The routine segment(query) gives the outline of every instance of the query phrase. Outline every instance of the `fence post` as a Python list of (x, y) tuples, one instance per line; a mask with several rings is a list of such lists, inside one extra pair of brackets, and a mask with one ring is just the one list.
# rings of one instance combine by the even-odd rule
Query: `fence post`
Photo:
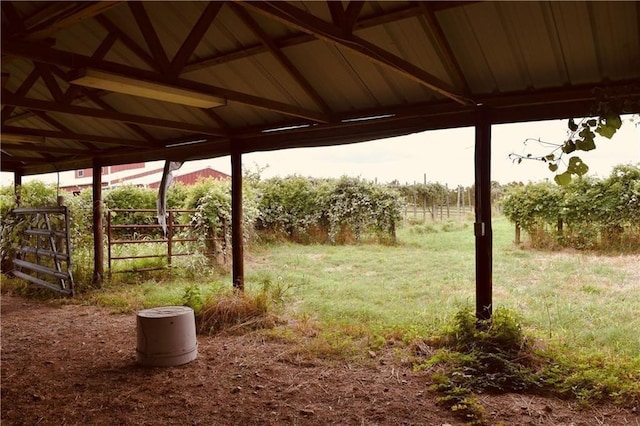
[(108, 209), (107, 212), (107, 249), (109, 276), (111, 276), (112, 258), (112, 232), (111, 227), (112, 217), (112, 213), (110, 209)]
[(521, 243), (521, 228), (519, 222), (516, 222), (515, 227), (515, 244), (518, 245)]

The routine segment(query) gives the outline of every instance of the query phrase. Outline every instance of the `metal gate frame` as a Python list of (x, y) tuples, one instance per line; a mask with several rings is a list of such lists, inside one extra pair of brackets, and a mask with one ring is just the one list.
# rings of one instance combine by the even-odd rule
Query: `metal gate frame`
[[(25, 280), (32, 284), (63, 294), (74, 296), (74, 284), (72, 272), (71, 246), (69, 232), (69, 211), (67, 206), (54, 207), (18, 208), (11, 210), (15, 216), (24, 216), (27, 227), (22, 234), (24, 245), (17, 248), (13, 274), (17, 277)], [(56, 223), (52, 224), (51, 215), (62, 215), (64, 220), (57, 222), (63, 225), (62, 229), (56, 228)], [(40, 277), (43, 275), (50, 280), (49, 281)], [(62, 244), (57, 243), (62, 239)], [(26, 272), (36, 273), (32, 275)]]

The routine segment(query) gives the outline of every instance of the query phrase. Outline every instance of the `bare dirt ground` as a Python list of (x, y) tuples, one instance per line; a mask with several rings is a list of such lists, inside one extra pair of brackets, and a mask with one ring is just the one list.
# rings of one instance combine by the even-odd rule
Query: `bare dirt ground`
[[(393, 354), (376, 354), (370, 365), (357, 365), (300, 357), (291, 343), (267, 340), (254, 333), (237, 336), (198, 336), (198, 358), (187, 365), (165, 368), (148, 368), (137, 366), (135, 357), (136, 337), (135, 314), (112, 314), (108, 310), (90, 306), (63, 305), (29, 300), (10, 295), (2, 295), (1, 306), (1, 420), (3, 425), (286, 425), (458, 425), (464, 423), (436, 403), (436, 395), (429, 390), (428, 374), (412, 372), (409, 366), (394, 360)], [(582, 408), (573, 403), (552, 398), (508, 394), (496, 396), (480, 396), (490, 424), (523, 425), (640, 425), (640, 416), (634, 412), (609, 406)]]

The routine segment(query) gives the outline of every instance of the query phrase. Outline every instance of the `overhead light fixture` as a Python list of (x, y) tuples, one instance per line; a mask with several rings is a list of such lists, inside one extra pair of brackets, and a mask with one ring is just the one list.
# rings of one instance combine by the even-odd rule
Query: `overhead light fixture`
[(202, 93), (169, 85), (157, 83), (92, 69), (83, 69), (69, 82), (81, 86), (100, 89), (124, 94), (206, 109), (226, 105), (226, 99), (222, 97)]
[(311, 127), (311, 124), (301, 124), (299, 125), (292, 125), (266, 129), (262, 130), (261, 133), (267, 133), (280, 132), (292, 130), (301, 129)]
[(21, 143), (25, 142), (32, 143), (44, 143), (46, 139), (42, 136), (30, 135), (22, 135), (10, 133), (0, 133), (0, 142), (8, 142)]
[(382, 119), (391, 118), (395, 116), (395, 114), (384, 114), (380, 115), (368, 116), (345, 119), (341, 120), (342, 123), (358, 122), (365, 121), (377, 120)]

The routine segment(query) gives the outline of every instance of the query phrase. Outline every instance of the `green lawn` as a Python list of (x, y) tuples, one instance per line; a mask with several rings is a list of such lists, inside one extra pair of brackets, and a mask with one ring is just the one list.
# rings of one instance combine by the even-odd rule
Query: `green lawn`
[[(474, 237), (471, 223), (446, 223), (409, 226), (399, 229), (397, 246), (370, 244), (342, 246), (279, 244), (255, 248), (246, 267), (248, 288), (267, 281), (278, 282), (288, 287), (292, 298), (288, 305), (291, 313), (313, 319), (327, 327), (384, 337), (399, 337), (407, 340), (435, 332), (464, 305), (474, 305), (475, 277)], [(569, 351), (609, 357), (638, 357), (640, 353), (640, 270), (640, 255), (604, 256), (572, 251), (548, 252), (524, 250), (513, 245), (513, 227), (505, 220), (499, 217), (493, 223), (494, 235), (494, 306), (512, 309), (521, 314), (527, 331)]]

